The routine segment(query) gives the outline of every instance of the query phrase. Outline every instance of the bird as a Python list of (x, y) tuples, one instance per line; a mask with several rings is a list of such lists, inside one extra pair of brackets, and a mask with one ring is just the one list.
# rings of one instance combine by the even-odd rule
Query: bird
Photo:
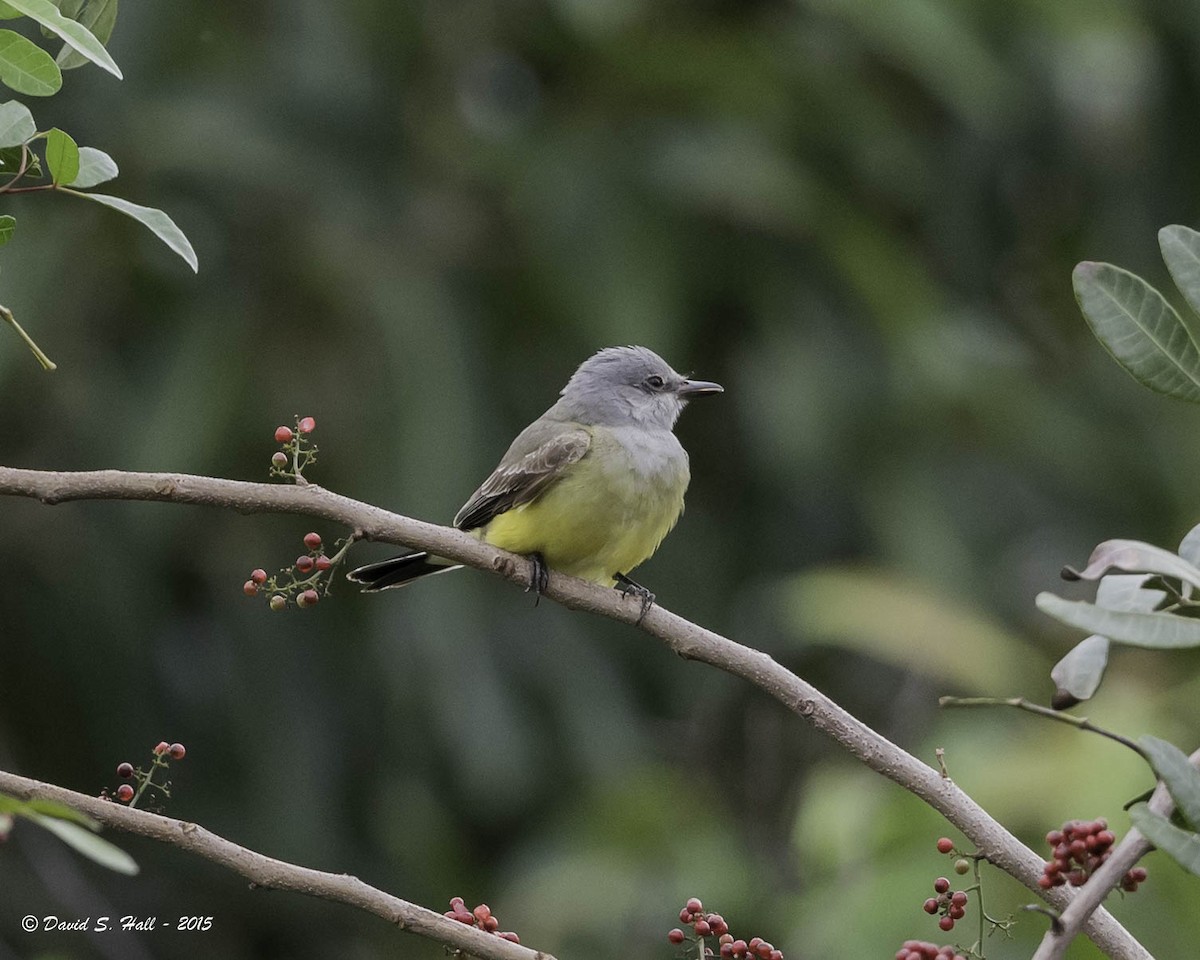
[[(556, 403), (519, 433), (496, 467), (455, 515), (453, 525), (496, 547), (527, 557), (531, 562), (530, 588), (539, 600), (548, 583), (548, 569), (618, 589), (641, 599), (643, 617), (655, 596), (628, 575), (653, 554), (681, 516), (690, 476), (689, 457), (672, 430), (689, 399), (724, 392), (722, 385), (681, 375), (649, 348), (631, 345), (604, 348), (582, 362), (563, 388)], [(367, 593), (402, 587), (418, 579), (460, 568), (461, 564), (420, 551), (357, 567), (346, 575)]]

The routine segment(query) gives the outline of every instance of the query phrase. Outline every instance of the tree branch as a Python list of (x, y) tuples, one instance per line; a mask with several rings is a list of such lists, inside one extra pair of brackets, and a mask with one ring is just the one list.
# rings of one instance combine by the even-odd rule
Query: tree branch
[(0, 771), (0, 791), (22, 800), (49, 799), (83, 812), (107, 826), (167, 843), (227, 867), (261, 887), (290, 891), (345, 904), (375, 915), (403, 929), (454, 948), (482, 960), (555, 960), (551, 955), (522, 946), (451, 919), (373, 887), (351, 875), (324, 872), (265, 856), (221, 837), (197, 825), (71, 791), (64, 788)]
[[(1032, 960), (1061, 960), (1086, 919), (1121, 881), (1124, 874), (1154, 847), (1134, 826), (1113, 850), (1108, 859), (1090, 877), (1070, 904), (1046, 933)], [(1150, 810), (1169, 817), (1175, 805), (1164, 784), (1160, 781), (1148, 803)], [(1200, 750), (1196, 750), (1189, 758), (1193, 766), (1200, 767)]]
[[(545, 595), (565, 606), (606, 616), (645, 630), (683, 658), (701, 661), (752, 682), (850, 752), (867, 766), (920, 797), (966, 835), (989, 860), (1060, 911), (1075, 897), (1066, 887), (1043, 891), (1035, 884), (1044, 862), (950, 780), (886, 739), (769, 656), (703, 628), (655, 604), (640, 621), (640, 599), (582, 580), (551, 572)], [(348, 526), (363, 538), (423, 549), (524, 585), (528, 584), (529, 563), (458, 530), (418, 521), (333, 493), (318, 486), (273, 485), (185, 475), (113, 471), (49, 472), (0, 467), (0, 495), (30, 496), (48, 504), (91, 499), (148, 500), (216, 506), (248, 513), (277, 512), (318, 517)], [(1089, 915), (1083, 928), (1095, 944), (1112, 960), (1151, 960), (1151, 955), (1102, 907)]]

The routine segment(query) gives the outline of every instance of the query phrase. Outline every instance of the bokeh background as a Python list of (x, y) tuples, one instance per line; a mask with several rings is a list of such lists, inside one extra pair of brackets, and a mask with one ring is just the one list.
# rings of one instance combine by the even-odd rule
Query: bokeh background
[[(1165, 286), (1155, 229), (1200, 218), (1200, 15), (1188, 0), (964, 4), (943, 0), (352, 2), (214, 0), (123, 8), (111, 48), (127, 79), (81, 69), (34, 116), (114, 155), (123, 171), (110, 192), (169, 210), (199, 251), (198, 278), (132, 220), (59, 196), (4, 198), (19, 234), (0, 256), (0, 295), (61, 367), (47, 376), (9, 333), (0, 338), (0, 463), (50, 469), (115, 467), (265, 479), (275, 426), (298, 413), (317, 417), (318, 483), (413, 516), (447, 522), (522, 426), (548, 406), (577, 363), (603, 345), (639, 342), (728, 390), (689, 408), (678, 429), (694, 465), (687, 515), (640, 577), (671, 610), (767, 651), (926, 761), (942, 746), (954, 779), (1031, 844), (1067, 817), (1106, 815), (1125, 832), (1121, 803), (1151, 782), (1122, 748), (1022, 714), (937, 712), (939, 693), (1049, 696), (1048, 668), (1079, 638), (1034, 610), (1064, 563), (1082, 563), (1094, 542), (1118, 535), (1173, 546), (1200, 517), (1200, 412), (1142, 391), (1093, 342), (1072, 299), (1069, 270), (1078, 259), (1111, 259)], [(239, 591), (250, 568), (287, 565), (311, 522), (162, 505), (81, 503), (54, 507), (0, 501), (0, 766), (87, 792), (114, 785), (118, 761), (143, 762), (160, 737), (188, 745), (168, 811), (276, 857), (349, 874), (439, 910), (452, 895), (485, 902), (527, 942), (566, 958), (675, 957), (664, 936), (690, 894), (796, 957), (890, 957), (903, 939), (938, 933), (919, 907), (947, 863), (933, 851), (941, 818), (838, 751), (755, 689), (673, 655), (636, 630), (541, 604), (487, 575), (465, 571), (379, 598), (342, 590), (314, 610), (275, 615)], [(0, 958), (438, 958), (441, 949), (343, 907), (248, 888), (237, 876), (146, 840), (110, 835), (142, 863), (139, 878), (109, 875), (26, 824), (0, 850)], [(1100, 724), (1197, 745), (1200, 655), (1120, 653), (1089, 714)], [(1159, 958), (1193, 956), (1200, 931), (1197, 882), (1158, 856), (1146, 886), (1111, 907)], [(25, 936), (22, 914), (214, 916), (208, 934)], [(1026, 958), (1044, 923), (1023, 913), (1013, 941), (989, 940), (988, 958)], [(989, 912), (1004, 916), (1032, 898), (997, 872), (986, 875)]]

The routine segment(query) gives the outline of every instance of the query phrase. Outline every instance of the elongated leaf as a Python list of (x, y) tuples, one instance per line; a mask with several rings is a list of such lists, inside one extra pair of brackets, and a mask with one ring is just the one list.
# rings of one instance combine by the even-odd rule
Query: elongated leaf
[(9, 30), (0, 30), (0, 81), (17, 92), (35, 96), (48, 96), (58, 91), (62, 84), (61, 71), (49, 54), (21, 35)]
[(74, 139), (59, 128), (53, 128), (47, 133), (46, 144), (46, 155), (47, 165), (54, 184), (65, 184), (73, 182), (78, 174), (80, 165), (79, 151)]
[(15, 10), (6, 3), (0, 1), (0, 20), (7, 19), (15, 19), (24, 15), (18, 11)]
[(79, 147), (79, 166), (77, 175), (69, 184), (78, 188), (88, 188), (113, 179), (118, 176), (119, 171), (117, 165), (108, 154), (95, 148), (87, 147)]
[(121, 72), (103, 45), (89, 29), (78, 22), (63, 16), (51, 0), (4, 0), (12, 7), (56, 33), (66, 43), (81, 54), (118, 78), (122, 77)]
[[(21, 168), (23, 146), (0, 148), (0, 172), (12, 176)], [(26, 163), (23, 178), (41, 178), (41, 165), (40, 158), (31, 151), (25, 157)]]
[(35, 798), (24, 802), (18, 813), (25, 814), (34, 813), (62, 820), (67, 820), (88, 828), (94, 832), (99, 830), (100, 826), (99, 822), (89, 816), (66, 805), (55, 801), (39, 798)]
[(67, 189), (65, 192), (103, 204), (137, 220), (148, 228), (171, 249), (184, 259), (194, 271), (198, 273), (198, 259), (192, 246), (184, 234), (165, 212), (154, 208), (145, 207), (117, 197)]
[(1183, 295), (1192, 311), (1200, 315), (1200, 233), (1183, 225), (1171, 225), (1161, 229), (1158, 234), (1161, 253), (1175, 284)]
[[(73, 17), (90, 30), (102, 44), (107, 45), (114, 29), (118, 6), (118, 0), (91, 0), (81, 16)], [(55, 59), (62, 70), (73, 69), (84, 65), (89, 61), (85, 57), (65, 44)]]
[(1099, 634), (1113, 641), (1135, 646), (1158, 649), (1174, 649), (1200, 646), (1200, 619), (1182, 617), (1166, 613), (1152, 612), (1114, 611), (1083, 601), (1069, 601), (1044, 591), (1035, 599), (1038, 608), (1056, 619), (1089, 632)]
[(1081, 309), (1094, 334), (1109, 353), (1137, 380), (1153, 390), (1191, 402), (1200, 402), (1200, 351), (1176, 312), (1157, 290), (1132, 273), (1107, 263), (1084, 262), (1077, 265), (1073, 273), (1074, 290)]
[(1135, 827), (1160, 850), (1172, 857), (1185, 869), (1200, 877), (1200, 837), (1196, 833), (1179, 828), (1144, 804), (1138, 804), (1130, 808), (1130, 817)]
[(4, 148), (20, 146), (36, 134), (36, 125), (30, 112), (25, 105), (17, 101), (13, 100), (0, 104), (0, 148)]
[(1194, 828), (1200, 823), (1200, 772), (1190, 763), (1187, 755), (1174, 744), (1149, 735), (1138, 737), (1138, 744), (1146, 754), (1156, 774), (1166, 785), (1180, 812)]
[(0, 246), (7, 244), (13, 237), (15, 230), (16, 222), (15, 218), (10, 215), (0, 215)]
[(1115, 539), (1102, 542), (1093, 551), (1084, 570), (1078, 571), (1068, 567), (1066, 571), (1073, 579), (1094, 580), (1102, 578), (1112, 570), (1157, 574), (1178, 579), (1200, 588), (1200, 570), (1170, 551), (1140, 541)]
[(1102, 578), (1097, 588), (1095, 605), (1112, 610), (1131, 610), (1152, 611), (1168, 596), (1163, 590), (1148, 588), (1144, 586), (1153, 577), (1142, 574), (1110, 574)]
[(117, 872), (129, 875), (136, 875), (140, 871), (135, 861), (124, 851), (76, 823), (52, 817), (34, 813), (29, 818), (57, 836), (79, 853), (99, 864)]
[(1080, 642), (1052, 668), (1051, 677), (1056, 686), (1054, 706), (1061, 709), (1091, 698), (1100, 684), (1107, 664), (1110, 641), (1103, 636), (1092, 635)]
[(1181, 541), (1178, 552), (1183, 559), (1195, 565), (1200, 565), (1200, 524), (1190, 530)]

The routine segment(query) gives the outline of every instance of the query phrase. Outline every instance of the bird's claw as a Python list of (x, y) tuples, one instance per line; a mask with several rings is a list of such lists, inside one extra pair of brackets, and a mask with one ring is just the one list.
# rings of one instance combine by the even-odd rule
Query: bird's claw
[(532, 590), (535, 594), (535, 608), (540, 602), (540, 598), (548, 587), (549, 572), (544, 560), (539, 553), (530, 554), (528, 558), (531, 564), (530, 581), (525, 590), (526, 594)]
[(640, 601), (640, 611), (635, 624), (640, 624), (655, 602), (655, 594), (620, 572), (613, 576), (617, 583), (617, 588), (623, 597), (636, 596)]

